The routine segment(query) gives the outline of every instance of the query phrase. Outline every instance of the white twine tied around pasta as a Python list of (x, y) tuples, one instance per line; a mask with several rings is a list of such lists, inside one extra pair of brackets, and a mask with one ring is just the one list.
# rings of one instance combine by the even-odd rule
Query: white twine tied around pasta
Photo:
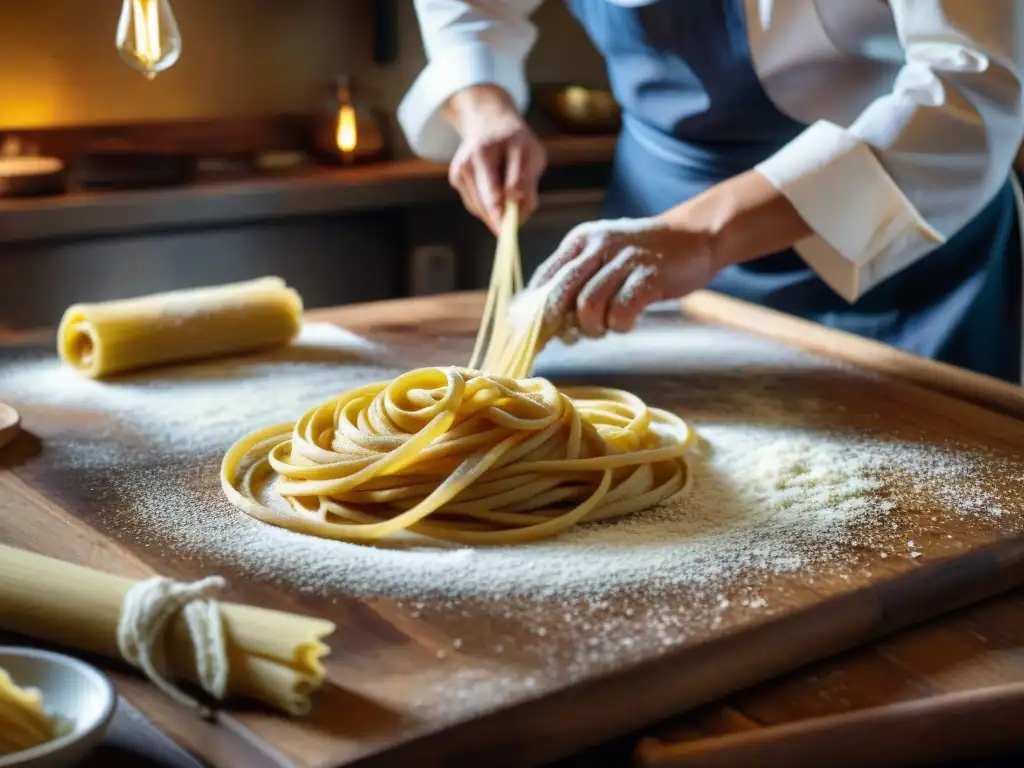
[(213, 713), (165, 677), (164, 638), (167, 627), (179, 611), (185, 623), (193, 646), (198, 680), (204, 691), (217, 700), (223, 699), (227, 691), (229, 664), (223, 623), (219, 602), (212, 596), (226, 588), (225, 579), (215, 576), (190, 583), (159, 577), (139, 581), (129, 589), (124, 599), (117, 629), (118, 648), (125, 660), (139, 669), (168, 696), (208, 717)]

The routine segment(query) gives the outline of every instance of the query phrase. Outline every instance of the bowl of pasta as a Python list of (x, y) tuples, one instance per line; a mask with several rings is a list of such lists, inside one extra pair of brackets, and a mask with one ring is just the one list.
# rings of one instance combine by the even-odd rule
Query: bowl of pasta
[(88, 664), (64, 655), (25, 647), (0, 647), (0, 768), (56, 768), (75, 765), (100, 742), (114, 714), (117, 698), (113, 685), (106, 676)]

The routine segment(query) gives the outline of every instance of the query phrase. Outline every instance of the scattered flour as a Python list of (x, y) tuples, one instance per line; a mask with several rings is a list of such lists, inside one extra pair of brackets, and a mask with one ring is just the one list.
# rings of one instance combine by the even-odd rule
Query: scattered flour
[[(1019, 504), (1019, 498), (998, 498), (975, 481), (977, 459), (954, 448), (884, 441), (867, 432), (830, 430), (820, 424), (835, 408), (822, 401), (793, 393), (769, 374), (738, 379), (727, 389), (693, 379), (684, 398), (703, 438), (691, 496), (615, 523), (581, 526), (554, 540), (518, 547), (385, 549), (321, 540), (265, 525), (233, 509), (224, 498), (218, 482), (219, 459), (230, 444), (255, 427), (292, 420), (313, 404), (356, 385), (392, 377), (397, 371), (378, 362), (380, 348), (331, 326), (311, 324), (294, 348), (277, 353), (199, 364), (103, 383), (83, 379), (50, 356), (20, 352), (22, 359), (0, 358), (0, 394), (29, 410), (35, 405), (67, 409), (71, 430), (44, 440), (48, 465), (74, 472), (85, 494), (101, 502), (116, 534), (261, 578), (320, 593), (427, 599), (509, 597), (597, 599), (624, 589), (652, 594), (666, 590), (712, 591), (739, 573), (781, 573), (846, 559), (880, 529), (890, 537), (887, 521), (897, 505), (889, 480), (900, 476), (910, 495), (901, 502), (938, 505), (951, 514), (985, 514)], [(666, 370), (665, 355), (697, 370), (718, 368), (727, 357), (766, 369), (806, 357), (798, 353), (725, 331), (696, 327), (682, 334), (643, 329), (629, 336), (548, 349), (538, 365), (539, 373)], [(74, 433), (73, 412), (101, 412), (117, 425), (106, 434)], [(769, 599), (753, 593), (744, 597), (746, 608), (762, 607)], [(685, 385), (666, 377), (660, 386), (677, 388)]]
[[(397, 672), (405, 682), (394, 690), (418, 694), (390, 703), (425, 721), (454, 721), (646, 658), (743, 620), (755, 621), (787, 608), (790, 596), (778, 580), (848, 584), (868, 577), (859, 555), (924, 563), (931, 548), (952, 538), (947, 523), (955, 517), (958, 532), (973, 524), (1020, 531), (1024, 475), (1018, 458), (988, 455), (976, 446), (940, 442), (910, 425), (880, 424), (877, 413), (850, 413), (817, 383), (802, 387), (802, 373), (835, 369), (834, 364), (764, 340), (722, 329), (646, 322), (630, 335), (549, 347), (537, 362), (537, 375), (633, 388), (654, 406), (674, 406), (703, 436), (691, 496), (611, 524), (580, 526), (554, 540), (510, 548), (375, 548), (309, 538), (257, 522), (227, 504), (217, 478), (222, 454), (235, 440), (256, 427), (293, 420), (311, 406), (356, 385), (394, 377), (390, 350), (329, 326), (307, 324), (297, 345), (274, 353), (186, 366), (100, 383), (84, 379), (41, 350), (0, 350), (0, 398), (17, 406), (44, 448), (26, 471), (60, 474), (62, 488), (104, 513), (98, 524), (117, 539), (192, 562), (190, 571), (279, 584), (340, 605), (352, 594), (367, 598), (358, 611), (374, 610), (426, 653)], [(449, 364), (459, 339), (402, 348), (404, 365)], [(346, 665), (344, 683), (384, 701), (389, 691), (375, 665)], [(358, 622), (344, 626), (344, 647), (371, 651), (383, 638), (359, 638)], [(46, 407), (48, 419), (34, 419), (35, 408)], [(47, 428), (60, 412), (61, 429)]]

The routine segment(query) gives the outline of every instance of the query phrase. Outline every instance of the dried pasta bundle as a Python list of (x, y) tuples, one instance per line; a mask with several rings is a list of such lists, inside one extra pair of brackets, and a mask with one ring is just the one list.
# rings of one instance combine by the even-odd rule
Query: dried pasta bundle
[[(36, 638), (112, 658), (122, 658), (117, 636), (127, 594), (138, 582), (0, 544), (0, 629), (22, 633)], [(335, 630), (329, 621), (284, 612), (224, 602), (218, 611), (224, 626), (228, 661), (226, 695), (255, 699), (290, 714), (303, 715), (311, 709), (310, 695), (322, 686), (326, 674), (319, 659), (329, 651), (321, 640)], [(195, 648), (188, 627), (179, 612), (161, 639), (171, 677), (198, 680)]]

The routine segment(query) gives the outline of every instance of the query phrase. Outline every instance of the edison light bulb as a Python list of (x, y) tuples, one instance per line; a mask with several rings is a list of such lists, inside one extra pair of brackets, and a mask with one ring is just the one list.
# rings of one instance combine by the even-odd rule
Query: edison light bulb
[(119, 54), (126, 63), (150, 79), (174, 65), (181, 54), (181, 37), (169, 0), (124, 0), (117, 28), (116, 42)]

